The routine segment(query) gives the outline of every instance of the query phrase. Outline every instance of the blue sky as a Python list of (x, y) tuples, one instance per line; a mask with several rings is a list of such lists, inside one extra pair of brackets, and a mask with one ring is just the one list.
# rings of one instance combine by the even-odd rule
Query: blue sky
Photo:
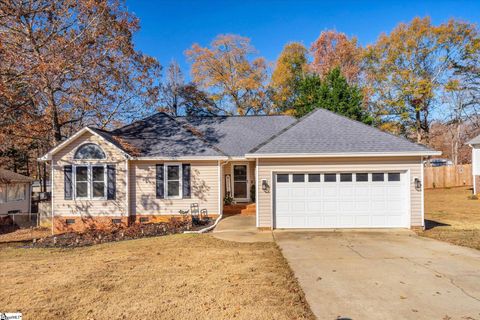
[(261, 56), (273, 63), (286, 43), (292, 41), (301, 41), (308, 47), (318, 36), (322, 30), (333, 29), (343, 32), (350, 36), (356, 36), (362, 45), (374, 42), (380, 33), (390, 31), (400, 22), (407, 22), (416, 16), (430, 16), (434, 23), (440, 23), (451, 18), (457, 18), (478, 24), (480, 17), (480, 1), (317, 1), (253, 1), (249, 0), (231, 1), (173, 1), (127, 0), (128, 9), (140, 18), (141, 30), (134, 37), (136, 48), (157, 58), (165, 68), (172, 59), (177, 60), (188, 78), (189, 66), (183, 52), (196, 42), (204, 46), (209, 44), (216, 35), (224, 33), (233, 33), (249, 37)]

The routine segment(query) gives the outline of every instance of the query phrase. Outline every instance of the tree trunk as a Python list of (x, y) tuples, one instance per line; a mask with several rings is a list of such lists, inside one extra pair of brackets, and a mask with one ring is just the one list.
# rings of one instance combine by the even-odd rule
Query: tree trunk
[(46, 164), (47, 163), (43, 162), (43, 172), (41, 180), (42, 184), (41, 189), (42, 192), (46, 192), (47, 190), (47, 185)]
[(421, 118), (420, 111), (416, 111), (415, 116), (415, 124), (417, 139), (417, 143), (421, 143), (422, 141), (422, 133), (421, 122)]

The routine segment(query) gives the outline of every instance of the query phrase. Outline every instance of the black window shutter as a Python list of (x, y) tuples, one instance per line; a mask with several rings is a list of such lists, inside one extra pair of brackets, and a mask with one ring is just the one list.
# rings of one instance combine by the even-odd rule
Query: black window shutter
[(159, 199), (163, 199), (164, 197), (164, 165), (162, 164), (157, 164), (156, 167), (156, 198)]
[(110, 200), (115, 200), (116, 198), (116, 169), (115, 165), (107, 165), (107, 199)]
[(71, 165), (67, 165), (65, 166), (64, 167), (64, 199), (67, 200), (71, 200), (73, 195), (72, 176), (72, 167)]
[(182, 164), (182, 188), (183, 198), (191, 198), (191, 165), (189, 164)]

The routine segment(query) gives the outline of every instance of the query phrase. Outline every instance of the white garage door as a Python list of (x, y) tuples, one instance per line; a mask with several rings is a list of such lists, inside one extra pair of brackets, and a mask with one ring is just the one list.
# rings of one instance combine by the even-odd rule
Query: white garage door
[(356, 173), (275, 173), (275, 196), (274, 219), (276, 228), (378, 228), (409, 227), (407, 187), (407, 178), (404, 172), (360, 172)]

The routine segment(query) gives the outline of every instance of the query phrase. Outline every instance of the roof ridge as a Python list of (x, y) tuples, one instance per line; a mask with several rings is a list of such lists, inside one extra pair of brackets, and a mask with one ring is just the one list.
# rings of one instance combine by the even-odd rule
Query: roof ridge
[(141, 122), (158, 115), (161, 114), (163, 114), (167, 116), (169, 115), (162, 111), (158, 111), (153, 114), (144, 118), (136, 120), (130, 123), (118, 128), (108, 132), (114, 134), (113, 132), (119, 130), (132, 126), (138, 123), (139, 122)]
[(207, 141), (203, 138), (197, 135), (190, 129), (186, 126), (174, 118), (176, 117), (163, 112), (160, 113), (163, 113), (169, 118), (182, 128), (184, 130), (190, 133), (194, 138), (199, 140), (201, 141), (210, 148), (216, 151), (225, 156), (229, 156), (226, 154), (220, 149), (214, 146)]
[(384, 131), (374, 126), (368, 125), (362, 122), (348, 117), (342, 114), (337, 113), (333, 111), (323, 108), (319, 107), (314, 111), (318, 111), (321, 110), (343, 118), (351, 122), (362, 125), (369, 128), (373, 129), (377, 131), (391, 136), (408, 142), (433, 151), (434, 150), (420, 143), (412, 141), (409, 139), (403, 136), (397, 135), (390, 132)]
[(297, 125), (297, 124), (301, 122), (317, 111), (318, 110), (313, 110), (295, 121), (295, 122), (281, 130), (280, 131), (256, 146), (257, 147), (252, 148), (248, 153), (253, 153), (255, 152), (262, 147), (281, 135)]
[(202, 116), (182, 115), (173, 116), (171, 117), (180, 118), (186, 118), (190, 117), (195, 118), (218, 118), (222, 117), (229, 118), (238, 118), (259, 117), (293, 117), (293, 116), (285, 114), (258, 114), (254, 115), (200, 115)]

